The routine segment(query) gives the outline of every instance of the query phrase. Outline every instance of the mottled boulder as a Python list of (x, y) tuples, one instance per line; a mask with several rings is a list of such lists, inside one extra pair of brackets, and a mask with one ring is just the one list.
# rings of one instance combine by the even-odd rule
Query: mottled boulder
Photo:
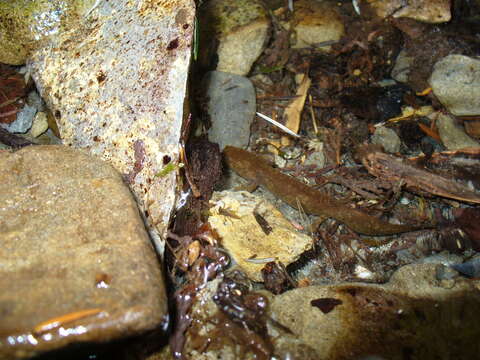
[(149, 329), (165, 326), (168, 320), (167, 305), (160, 266), (132, 195), (119, 174), (112, 166), (83, 152), (63, 146), (31, 146), (13, 153), (5, 150), (0, 152), (0, 359), (8, 359), (28, 357), (72, 343), (83, 342), (102, 342), (117, 338), (136, 334)]
[[(64, 144), (83, 149), (108, 161), (127, 178), (146, 218), (159, 251), (164, 247), (160, 239), (166, 229), (175, 197), (176, 175), (173, 171), (163, 176), (156, 176), (168, 162), (177, 162), (179, 157), (179, 142), (192, 40), (194, 11), (194, 0), (110, 1), (75, 0), (35, 1), (22, 0), (18, 2), (3, 2), (0, 21), (4, 25), (11, 22), (16, 26), (0, 27), (0, 38), (12, 37), (25, 50), (22, 59), (27, 59), (27, 67), (47, 105), (55, 116)], [(24, 29), (30, 25), (32, 10), (35, 18), (43, 19), (29, 33)], [(11, 17), (19, 12), (24, 15)]]

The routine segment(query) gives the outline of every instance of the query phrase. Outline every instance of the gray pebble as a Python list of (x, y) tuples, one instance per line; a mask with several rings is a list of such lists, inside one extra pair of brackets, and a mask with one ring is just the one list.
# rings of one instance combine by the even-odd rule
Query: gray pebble
[(256, 104), (255, 91), (253, 85), (249, 79), (245, 77), (229, 73), (213, 71), (206, 74), (204, 81), (204, 85), (208, 99), (208, 111), (212, 125), (208, 132), (208, 137), (210, 141), (218, 143), (221, 150), (228, 145), (244, 148), (248, 146), (250, 135), (250, 128), (255, 114)]
[(394, 130), (383, 126), (376, 128), (374, 135), (372, 135), (371, 142), (374, 144), (382, 145), (386, 152), (391, 153), (395, 153), (400, 151), (401, 141), (399, 137)]
[(31, 128), (33, 121), (35, 115), (37, 111), (36, 107), (25, 104), (24, 108), (20, 110), (17, 114), (16, 120), (11, 123), (6, 125), (2, 124), (5, 129), (11, 133), (25, 133)]
[(457, 116), (471, 116), (480, 115), (480, 79), (480, 60), (462, 55), (450, 55), (443, 58), (434, 65), (434, 69), (430, 79), (430, 84), (435, 95), (446, 108), (453, 114)]

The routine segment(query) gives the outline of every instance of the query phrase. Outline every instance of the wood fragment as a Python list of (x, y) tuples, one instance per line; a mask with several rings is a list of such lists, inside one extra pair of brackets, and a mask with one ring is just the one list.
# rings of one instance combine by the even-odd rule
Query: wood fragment
[(401, 158), (381, 152), (376, 148), (366, 146), (359, 150), (359, 154), (362, 162), (370, 174), (383, 179), (387, 179), (391, 182), (398, 182), (403, 181), (408, 190), (424, 195), (425, 193), (452, 199), (474, 203), (480, 203), (480, 194), (469, 189), (466, 184), (462, 184), (454, 179), (443, 176), (421, 168), (414, 165)]

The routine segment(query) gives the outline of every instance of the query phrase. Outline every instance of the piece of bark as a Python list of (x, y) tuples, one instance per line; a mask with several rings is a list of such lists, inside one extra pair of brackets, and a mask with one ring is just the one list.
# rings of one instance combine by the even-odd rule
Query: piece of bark
[(401, 158), (383, 153), (376, 148), (366, 146), (359, 149), (359, 155), (363, 164), (367, 169), (370, 174), (383, 179), (387, 179), (392, 182), (403, 182), (408, 190), (424, 195), (429, 194), (472, 203), (480, 203), (480, 194), (469, 189), (466, 184), (463, 184), (454, 178), (449, 178), (444, 175), (439, 175), (420, 167)]

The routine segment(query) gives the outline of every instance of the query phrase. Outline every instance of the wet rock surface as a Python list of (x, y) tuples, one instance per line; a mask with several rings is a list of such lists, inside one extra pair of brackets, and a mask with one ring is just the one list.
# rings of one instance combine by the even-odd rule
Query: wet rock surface
[(480, 147), (480, 143), (466, 134), (465, 131), (455, 118), (450, 115), (441, 114), (437, 114), (437, 123), (438, 131), (443, 143), (447, 149), (451, 150), (455, 150), (468, 147)]
[(211, 122), (211, 126), (208, 132), (208, 137), (211, 142), (218, 143), (221, 151), (226, 145), (231, 145), (243, 148), (248, 146), (250, 135), (250, 128), (255, 114), (256, 106), (255, 90), (250, 80), (246, 77), (219, 71), (208, 72), (203, 80), (208, 102), (208, 112)]
[(480, 104), (478, 100), (480, 96), (480, 60), (470, 57), (462, 55), (449, 55), (436, 63), (429, 81), (435, 95), (440, 101), (453, 115), (460, 116), (471, 116), (480, 115)]
[(374, 134), (371, 139), (372, 143), (382, 145), (386, 152), (391, 153), (395, 153), (400, 151), (401, 141), (399, 137), (393, 129), (388, 128), (384, 126), (381, 126), (376, 129)]
[[(124, 0), (115, 2), (101, 1), (75, 1), (36, 2), (37, 12), (50, 19), (52, 28), (38, 29), (26, 38), (22, 34), (31, 19), (28, 15), (15, 17), (18, 31), (10, 34), (11, 38), (29, 45), (27, 68), (39, 91), (55, 118), (64, 144), (85, 149), (109, 162), (126, 177), (146, 217), (150, 232), (160, 252), (163, 248), (160, 238), (166, 230), (175, 197), (176, 176), (174, 171), (162, 176), (156, 176), (168, 162), (177, 163), (179, 154), (179, 141), (192, 39), (194, 10), (193, 1), (183, 0), (163, 1), (159, 0), (137, 3)], [(26, 9), (10, 3), (3, 6), (30, 14)]]
[[(216, 63), (215, 70), (241, 75), (248, 74), (252, 65), (262, 52), (267, 41), (270, 22), (264, 9), (259, 1), (253, 0), (240, 0), (233, 2), (229, 0), (212, 0), (199, 8), (200, 28), (202, 32), (202, 37), (206, 42), (203, 46), (204, 51), (200, 60), (206, 66), (210, 66), (211, 61)], [(218, 46), (217, 50), (209, 51), (216, 39)], [(213, 61), (213, 57), (217, 57), (218, 61)]]
[(331, 286), (317, 286), (294, 289), (274, 298), (271, 304), (271, 316), (298, 336), (306, 344), (316, 350), (317, 359), (333, 359), (362, 358), (362, 356), (379, 356), (386, 359), (403, 359), (406, 351), (413, 358), (434, 358), (439, 357), (456, 358), (475, 357), (480, 349), (480, 344), (475, 340), (480, 333), (480, 328), (474, 319), (478, 317), (479, 283), (458, 277), (449, 288), (442, 287), (442, 282), (435, 278), (436, 264), (418, 264), (405, 266), (396, 272), (386, 285), (371, 285), (358, 283), (342, 284)]
[[(344, 26), (336, 9), (336, 4), (327, 2), (321, 2), (310, 0), (302, 0), (295, 2), (295, 9), (293, 21), (295, 34), (292, 48), (305, 48), (317, 46), (324, 42), (334, 42), (339, 40), (344, 33)], [(322, 49), (328, 50), (330, 46), (322, 46)]]
[(168, 320), (166, 299), (160, 266), (134, 200), (118, 172), (106, 163), (85, 153), (61, 146), (30, 146), (16, 152), (0, 151), (0, 264), (0, 315), (0, 359), (7, 359), (27, 357), (76, 342), (102, 342), (139, 333), (152, 328), (164, 326)]
[(298, 232), (288, 220), (271, 204), (259, 197), (244, 191), (240, 192), (225, 191), (213, 194), (210, 222), (211, 226), (217, 231), (221, 238), (221, 244), (231, 255), (233, 259), (247, 275), (251, 279), (255, 281), (262, 281), (261, 271), (267, 263), (279, 261), (285, 266), (297, 260), (299, 256), (313, 246), (312, 240), (308, 235)]
[(400, 0), (389, 0), (385, 1), (381, 0), (368, 1), (368, 4), (374, 9), (378, 16), (385, 18), (385, 17), (392, 16), (395, 18), (408, 18), (429, 23), (441, 23), (449, 21), (451, 19), (450, 4), (450, 0), (412, 0), (407, 2)]

